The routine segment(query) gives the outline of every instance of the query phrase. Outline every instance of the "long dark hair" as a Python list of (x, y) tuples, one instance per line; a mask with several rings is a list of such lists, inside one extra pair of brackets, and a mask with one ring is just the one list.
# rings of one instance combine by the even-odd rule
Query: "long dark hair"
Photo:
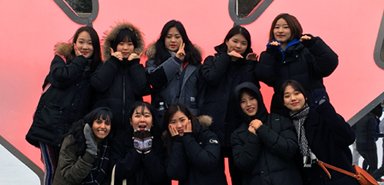
[[(70, 130), (67, 135), (73, 135), (76, 141), (75, 142), (76, 145), (79, 146), (80, 150), (79, 149), (77, 155), (82, 155), (85, 151), (86, 146), (85, 143), (85, 139), (83, 131), (85, 124), (90, 124), (88, 125), (92, 128), (94, 120), (101, 119), (111, 124), (111, 132), (113, 129), (113, 125), (111, 122), (112, 118), (113, 120), (113, 115), (111, 109), (107, 107), (100, 107), (93, 110), (86, 115), (81, 119), (76, 122), (74, 122)], [(112, 134), (111, 133), (103, 140), (106, 140), (110, 138)]]
[(156, 50), (155, 57), (154, 55), (155, 63), (156, 65), (160, 65), (162, 63), (171, 56), (168, 50), (165, 46), (165, 39), (167, 35), (169, 30), (174, 27), (178, 30), (185, 44), (185, 48), (184, 48), (186, 55), (184, 60), (188, 62), (189, 64), (193, 65), (197, 65), (201, 64), (202, 59), (201, 54), (193, 44), (190, 40), (188, 36), (185, 28), (181, 22), (176, 20), (169, 20), (163, 27), (159, 38), (156, 42), (155, 44)]
[[(101, 50), (99, 37), (97, 33), (93, 27), (87, 26), (82, 26), (84, 27), (80, 27), (74, 34), (72, 44), (75, 44), (78, 38), (80, 33), (84, 31), (88, 33), (89, 33), (90, 37), (91, 37), (93, 49), (93, 53), (91, 57), (91, 72), (96, 70), (97, 66), (102, 63), (101, 54)], [(74, 57), (75, 55), (75, 53), (74, 48), (71, 53)]]
[(230, 29), (224, 39), (223, 43), (215, 47), (215, 50), (218, 52), (227, 52), (228, 48), (227, 47), (226, 42), (230, 39), (235, 35), (239, 34), (243, 36), (247, 41), (248, 44), (246, 49), (244, 53), (242, 54), (244, 58), (245, 58), (247, 54), (253, 52), (252, 48), (251, 47), (252, 43), (251, 42), (251, 36), (249, 32), (246, 28), (239, 25), (236, 25)]

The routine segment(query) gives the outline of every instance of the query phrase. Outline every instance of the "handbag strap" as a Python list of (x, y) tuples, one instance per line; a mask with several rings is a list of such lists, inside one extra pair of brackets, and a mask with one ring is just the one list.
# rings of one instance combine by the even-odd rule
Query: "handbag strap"
[(355, 178), (357, 178), (356, 174), (353, 173), (343, 169), (337, 167), (332, 165), (319, 160), (317, 160), (318, 165), (323, 169), (328, 176), (330, 178), (331, 178), (331, 174), (329, 172), (327, 168), (331, 169), (335, 171), (339, 172), (352, 177)]

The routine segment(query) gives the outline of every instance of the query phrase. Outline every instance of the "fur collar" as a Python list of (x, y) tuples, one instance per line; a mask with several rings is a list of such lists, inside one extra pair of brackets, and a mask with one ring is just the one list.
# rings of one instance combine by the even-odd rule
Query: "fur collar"
[(138, 54), (143, 52), (144, 48), (144, 41), (142, 32), (136, 27), (131, 24), (132, 23), (124, 22), (119, 22), (121, 23), (117, 23), (113, 28), (112, 26), (111, 30), (106, 32), (103, 38), (103, 57), (105, 61), (107, 60), (111, 57), (110, 53), (110, 49), (112, 41), (116, 38), (119, 31), (126, 28), (132, 30), (136, 35), (138, 39), (138, 44), (135, 49), (135, 52), (138, 53)]

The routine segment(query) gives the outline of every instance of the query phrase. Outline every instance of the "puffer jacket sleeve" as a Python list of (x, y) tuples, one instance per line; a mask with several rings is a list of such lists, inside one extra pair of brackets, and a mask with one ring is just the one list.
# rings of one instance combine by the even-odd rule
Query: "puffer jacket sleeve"
[(75, 57), (70, 63), (66, 63), (60, 56), (56, 55), (52, 61), (50, 66), (51, 84), (56, 87), (60, 88), (64, 88), (69, 86), (74, 83), (76, 79), (78, 79), (82, 75), (86, 65), (88, 64), (87, 59), (82, 56)]
[(77, 156), (76, 151), (78, 150), (77, 145), (74, 144), (75, 140), (73, 136), (69, 134), (64, 140), (60, 151), (60, 155), (58, 164), (58, 168), (56, 172), (60, 174), (67, 183), (72, 184), (80, 184), (87, 176), (90, 172), (93, 166), (95, 160), (95, 156), (93, 156), (86, 151), (83, 156)]
[[(188, 165), (186, 155), (183, 147), (183, 143), (181, 142), (181, 138), (175, 138), (171, 143), (170, 153), (168, 157), (167, 164), (167, 175), (173, 180), (177, 180), (182, 181), (187, 179), (188, 177)], [(181, 136), (177, 136), (175, 137), (179, 137)]]
[(265, 147), (270, 149), (271, 152), (288, 160), (292, 159), (297, 153), (299, 148), (297, 141), (297, 137), (293, 125), (289, 119), (280, 116), (272, 115), (269, 121), (272, 122), (268, 125), (264, 125), (260, 126), (256, 132), (259, 136), (260, 139)]
[(148, 181), (153, 183), (154, 184), (159, 184), (164, 181), (166, 177), (165, 160), (164, 161), (165, 156), (164, 154), (162, 142), (157, 142), (153, 144), (155, 145), (150, 153), (144, 155), (143, 158), (143, 163), (145, 171), (145, 176), (148, 180)]
[(334, 108), (329, 101), (326, 101), (320, 105), (315, 109), (323, 120), (323, 123), (327, 129), (331, 134), (335, 143), (339, 144), (342, 146), (348, 146), (352, 144), (354, 142), (355, 138), (355, 134), (349, 124), (345, 121), (343, 117), (336, 112)]
[(119, 134), (115, 136), (114, 141), (112, 144), (111, 159), (111, 165), (115, 165), (115, 182), (117, 183), (121, 183), (123, 179), (128, 179), (133, 178), (134, 175), (137, 169), (139, 169), (141, 161), (140, 155), (136, 152), (133, 146), (133, 141), (129, 137), (128, 131)]
[(204, 63), (201, 68), (200, 72), (202, 77), (207, 84), (211, 86), (215, 86), (221, 83), (219, 83), (225, 75), (229, 66), (231, 61), (231, 57), (227, 54), (225, 53), (221, 53), (214, 56), (209, 56), (205, 59)]
[(218, 141), (218, 137), (212, 132), (206, 128), (201, 130), (200, 131), (200, 136), (202, 144), (200, 145), (196, 139), (192, 134), (187, 134), (183, 136), (183, 145), (187, 155), (188, 159), (195, 169), (197, 169), (202, 172), (209, 172), (214, 170), (218, 167), (220, 159), (220, 145)]
[(147, 61), (146, 66), (146, 71), (149, 77), (149, 82), (152, 87), (156, 88), (156, 89), (164, 87), (167, 83), (173, 79), (180, 70), (181, 64), (181, 60), (176, 57), (170, 57), (161, 64), (158, 67), (155, 63), (155, 60), (152, 59)]
[(321, 77), (326, 77), (330, 75), (335, 70), (338, 65), (338, 56), (323, 40), (319, 37), (312, 37), (313, 41), (309, 42), (312, 44), (307, 45), (303, 43), (309, 50), (310, 52), (314, 57), (314, 59), (312, 63), (313, 67), (313, 70), (315, 74)]
[(274, 64), (276, 61), (276, 56), (274, 56), (274, 52), (276, 55), (276, 52), (263, 51), (260, 55), (260, 58), (259, 63), (256, 64), (255, 67), (254, 73), (257, 79), (267, 84), (268, 86), (273, 87), (276, 81), (277, 74), (276, 76), (274, 68)]
[(134, 91), (136, 96), (140, 97), (146, 95), (148, 95), (150, 92), (150, 87), (147, 79), (147, 75), (146, 75), (144, 66), (141, 64), (140, 63), (140, 59), (135, 59), (131, 61), (127, 61), (129, 62), (129, 73), (132, 79), (133, 79), (132, 82), (133, 83), (135, 88), (133, 88)]
[(91, 78), (91, 84), (94, 88), (97, 91), (101, 92), (105, 92), (113, 83), (112, 83), (116, 74), (117, 74), (118, 68), (118, 62), (120, 62), (117, 58), (113, 57), (111, 57), (111, 58), (101, 65), (99, 65), (97, 70), (94, 73)]
[(249, 172), (253, 170), (258, 159), (261, 153), (261, 144), (260, 140), (257, 135), (255, 135), (249, 132), (246, 127), (242, 125), (242, 126), (233, 132), (231, 136), (231, 142), (234, 164), (235, 162), (236, 167), (243, 171), (247, 171)]

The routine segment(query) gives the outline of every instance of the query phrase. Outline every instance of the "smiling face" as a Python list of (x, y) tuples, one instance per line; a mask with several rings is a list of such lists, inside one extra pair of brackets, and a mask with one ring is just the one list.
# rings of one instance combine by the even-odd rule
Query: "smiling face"
[(240, 106), (242, 110), (246, 115), (251, 116), (255, 116), (258, 110), (258, 103), (256, 98), (251, 95), (247, 92), (243, 92), (241, 95), (240, 104)]
[(148, 108), (144, 106), (139, 106), (134, 110), (130, 121), (132, 126), (135, 131), (139, 131), (150, 130), (153, 124), (153, 121), (152, 114)]
[(94, 119), (92, 126), (92, 130), (94, 134), (97, 139), (101, 140), (107, 137), (109, 134), (111, 130), (111, 124), (110, 119), (106, 119), (106, 120), (99, 118), (95, 120)]
[(289, 42), (292, 35), (291, 30), (286, 20), (282, 18), (279, 18), (274, 26), (273, 31), (273, 32), (275, 40), (279, 41), (280, 43), (285, 44)]
[(128, 40), (128, 38), (127, 38), (122, 41), (123, 42), (118, 43), (116, 51), (121, 52), (123, 56), (123, 58), (128, 58), (130, 54), (134, 52), (134, 46), (133, 42)]
[(304, 106), (306, 102), (305, 97), (302, 92), (298, 91), (299, 90), (294, 89), (292, 85), (287, 85), (284, 91), (284, 98), (283, 96), (284, 102), (284, 106), (288, 108), (290, 110), (295, 112), (301, 110)]
[(227, 39), (226, 43), (228, 50), (227, 52), (235, 51), (240, 54), (244, 54), (248, 46), (248, 42), (244, 36), (240, 34), (237, 34), (233, 36), (228, 40)]
[(180, 46), (183, 41), (182, 37), (180, 33), (177, 29), (176, 27), (171, 27), (173, 28), (170, 28), (165, 38), (165, 46), (168, 50), (173, 52), (177, 52)]
[(77, 47), (80, 53), (86, 58), (90, 58), (93, 54), (94, 49), (92, 44), (92, 40), (90, 34), (86, 31), (82, 31), (79, 35), (75, 43), (74, 43), (76, 48)]

